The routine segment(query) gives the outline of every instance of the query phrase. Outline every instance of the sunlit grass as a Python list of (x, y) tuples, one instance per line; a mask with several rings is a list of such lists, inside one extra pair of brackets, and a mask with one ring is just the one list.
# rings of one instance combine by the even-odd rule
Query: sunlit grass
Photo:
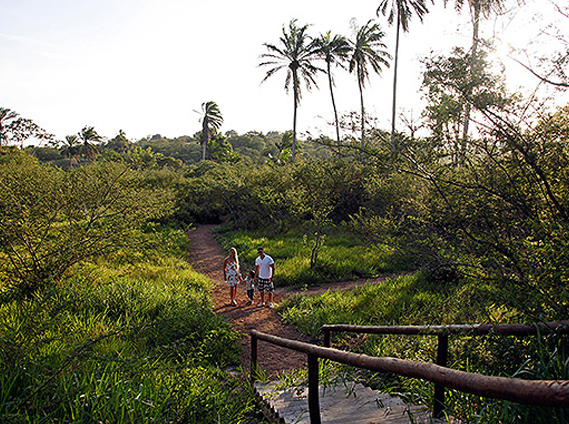
[(223, 320), (212, 312), (208, 290), (212, 283), (185, 262), (185, 236), (183, 232), (167, 231), (167, 237), (155, 228), (151, 233), (140, 234), (145, 250), (115, 252), (111, 261), (101, 259), (78, 267), (56, 286), (25, 302), (6, 302), (0, 306), (0, 364), (3, 370), (0, 380), (1, 395), (0, 422), (110, 422), (133, 423), (176, 422), (240, 422), (253, 406), (253, 399), (246, 386), (230, 377), (220, 369), (239, 363), (239, 351), (235, 343), (236, 335)]
[(294, 286), (298, 287), (309, 286), (329, 282), (374, 277), (387, 273), (398, 272), (409, 269), (408, 264), (395, 250), (386, 245), (380, 244), (373, 245), (365, 244), (352, 235), (339, 233), (327, 236), (324, 245), (319, 251), (316, 263), (311, 267), (312, 240), (307, 235), (293, 232), (267, 235), (261, 233), (234, 231), (220, 233), (219, 239), (226, 249), (233, 247), (237, 248), (245, 267), (253, 268), (258, 247), (264, 247), (266, 253), (273, 257), (276, 263), (275, 284), (279, 286)]
[[(520, 313), (510, 306), (498, 304), (497, 291), (487, 284), (436, 284), (428, 279), (428, 274), (420, 272), (388, 279), (377, 284), (333, 292), (329, 291), (317, 296), (306, 296), (300, 293), (282, 304), (279, 312), (286, 322), (298, 328), (312, 338), (321, 338), (320, 329), (325, 324), (380, 325), (438, 325), (462, 323), (467, 324), (494, 322), (515, 322)], [(454, 336), (450, 337), (449, 364), (451, 368), (488, 375), (513, 376), (551, 380), (568, 378), (569, 365), (566, 338), (561, 334), (544, 337), (520, 338), (491, 334), (487, 336)], [(486, 423), (503, 422), (566, 422), (567, 413), (564, 409), (540, 408), (482, 398), (458, 392), (448, 392), (447, 397), (448, 411), (458, 417), (478, 417), (476, 422)], [(340, 349), (359, 352), (376, 357), (390, 357), (434, 363), (437, 353), (437, 336), (373, 335), (340, 333), (332, 335), (333, 345)], [(432, 403), (432, 384), (419, 380), (402, 378), (394, 375), (363, 372), (352, 369), (352, 378), (362, 378), (366, 383), (383, 391), (401, 393), (417, 402)]]

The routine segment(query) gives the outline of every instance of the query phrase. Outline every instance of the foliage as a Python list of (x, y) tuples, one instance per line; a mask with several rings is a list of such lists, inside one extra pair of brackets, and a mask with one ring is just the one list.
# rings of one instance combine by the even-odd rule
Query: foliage
[(345, 37), (338, 35), (333, 36), (329, 30), (326, 34), (322, 34), (314, 40), (316, 53), (326, 64), (326, 73), (328, 77), (329, 87), (334, 114), (334, 122), (336, 130), (336, 140), (339, 145), (341, 141), (339, 129), (339, 122), (336, 104), (333, 90), (334, 84), (334, 80), (332, 72), (332, 65), (335, 65), (343, 67), (343, 62), (346, 61), (349, 55), (351, 48), (349, 43)]
[(83, 142), (80, 148), (80, 152), (82, 156), (89, 160), (93, 159), (97, 155), (98, 151), (96, 144), (100, 142), (102, 138), (96, 131), (93, 126), (85, 126), (78, 134), (79, 137)]
[(99, 163), (75, 169), (67, 173), (40, 165), (32, 158), (24, 153), (4, 151), (4, 155), (0, 159), (0, 184), (2, 195), (0, 202), (0, 212), (3, 218), (0, 224), (0, 250), (4, 281), (2, 290), (11, 289), (20, 296), (30, 296), (36, 291), (60, 279), (71, 266), (93, 256), (98, 256), (120, 247), (127, 241), (131, 230), (147, 220), (160, 218), (168, 209), (168, 191), (158, 192), (143, 183), (143, 176), (115, 163)]
[(223, 122), (223, 117), (217, 104), (212, 101), (202, 103), (202, 126), (201, 139), (200, 137), (202, 148), (202, 160), (206, 160), (207, 156), (207, 149), (212, 138), (216, 134)]
[(210, 157), (212, 161), (219, 162), (225, 162), (234, 163), (240, 161), (240, 156), (234, 152), (232, 147), (227, 138), (221, 134), (217, 134), (211, 138), (208, 144), (208, 150), (210, 153)]
[(33, 122), (32, 120), (20, 117), (18, 113), (7, 108), (0, 107), (0, 148), (4, 145), (8, 145), (12, 144), (17, 145), (23, 145), (24, 142), (30, 138), (40, 140), (52, 140), (54, 136), (43, 129)]
[(307, 35), (308, 25), (303, 25), (299, 26), (296, 19), (292, 19), (289, 23), (288, 28), (283, 27), (279, 45), (265, 43), (268, 52), (260, 56), (267, 60), (263, 62), (258, 66), (266, 66), (270, 67), (265, 76), (263, 82), (280, 70), (286, 70), (285, 89), (288, 92), (292, 85), (294, 104), (292, 140), (292, 152), (291, 161), (295, 162), (296, 154), (296, 141), (297, 133), (296, 129), (297, 119), (297, 109), (302, 97), (301, 85), (303, 81), (310, 92), (312, 86), (317, 86), (315, 79), (316, 74), (323, 70), (313, 64), (317, 54), (315, 42)]
[(219, 222), (220, 215), (228, 215), (231, 219), (238, 220), (245, 216), (246, 211), (240, 211), (242, 203), (247, 202), (248, 196), (244, 189), (244, 178), (248, 178), (245, 165), (217, 164), (206, 160), (190, 170), (189, 176), (178, 191), (177, 208), (176, 217), (187, 223), (196, 222)]
[[(457, 83), (454, 78), (443, 78), (442, 88), (452, 90), (473, 106), (487, 130), (477, 139), (469, 139), (462, 158), (458, 165), (443, 160), (418, 163), (412, 159), (412, 172), (424, 179), (431, 187), (436, 197), (432, 196), (429, 228), (437, 232), (446, 251), (445, 256), (456, 262), (461, 261), (463, 271), (477, 278), (493, 278), (507, 285), (511, 289), (504, 301), (523, 304), (530, 320), (557, 319), (567, 316), (565, 283), (566, 279), (567, 259), (562, 253), (554, 256), (553, 251), (564, 252), (567, 217), (566, 191), (567, 183), (565, 176), (567, 164), (566, 135), (563, 130), (568, 118), (567, 109), (563, 108), (533, 125), (522, 128), (519, 124), (519, 114), (515, 98), (509, 97), (494, 85), (494, 77), (481, 75), (479, 81), (486, 81), (472, 89)], [(433, 223), (444, 224), (437, 228)]]
[(113, 259), (84, 264), (79, 270), (63, 279), (60, 285), (35, 296), (27, 302), (10, 301), (0, 305), (0, 364), (4, 371), (0, 379), (2, 398), (0, 402), (0, 420), (4, 422), (122, 422), (127, 423), (182, 422), (196, 423), (215, 422), (240, 423), (254, 406), (252, 395), (243, 383), (227, 375), (220, 368), (238, 362), (239, 357), (234, 334), (224, 322), (212, 312), (206, 290), (210, 283), (202, 276), (193, 271), (184, 259), (187, 247), (185, 233), (149, 227), (146, 233), (138, 233), (138, 246), (147, 246), (142, 250), (128, 248), (114, 254)]
[(425, 111), (433, 137), (433, 148), (440, 152), (441, 156), (451, 156), (455, 162), (464, 162), (466, 155), (467, 141), (461, 133), (461, 129), (465, 122), (467, 111), (473, 105), (476, 109), (503, 108), (512, 103), (515, 97), (507, 95), (502, 78), (489, 72), (490, 65), (487, 60), (487, 54), (481, 50), (474, 59), (460, 48), (456, 48), (450, 57), (438, 56), (425, 61), (426, 69), (424, 76), (423, 86), (427, 92), (429, 103)]
[(118, 153), (123, 153), (129, 150), (130, 146), (130, 142), (126, 136), (123, 130), (120, 130), (118, 134), (112, 139), (108, 141), (105, 145), (106, 149), (110, 149)]
[(221, 231), (219, 236), (224, 248), (235, 247), (239, 253), (243, 268), (252, 267), (257, 254), (257, 248), (263, 246), (267, 252), (276, 262), (275, 286), (291, 286), (299, 288), (323, 284), (329, 282), (351, 280), (357, 278), (375, 277), (384, 273), (405, 270), (406, 265), (401, 259), (389, 246), (379, 243), (375, 245), (362, 245), (356, 237), (346, 235), (336, 231), (327, 236), (325, 246), (320, 252), (318, 261), (312, 267), (310, 260), (314, 246), (310, 233), (302, 233), (297, 230), (269, 236), (263, 231)]
[(364, 25), (358, 28), (354, 40), (350, 42), (352, 47), (349, 62), (349, 73), (355, 72), (360, 94), (360, 100), (361, 112), (360, 116), (361, 122), (360, 126), (361, 132), (361, 148), (365, 149), (365, 111), (363, 97), (363, 90), (365, 86), (365, 82), (369, 79), (369, 66), (376, 74), (380, 74), (383, 66), (389, 66), (388, 60), (390, 57), (386, 50), (386, 46), (382, 41), (385, 35), (378, 24), (374, 23), (370, 20)]
[(153, 152), (161, 154), (166, 157), (171, 157), (179, 160), (184, 163), (191, 164), (195, 164), (201, 160), (202, 150), (198, 140), (192, 137), (186, 136), (173, 139), (165, 139), (163, 138), (147, 140), (149, 139), (143, 139), (134, 144), (139, 146), (144, 149), (150, 147)]
[(264, 134), (260, 132), (252, 131), (240, 135), (234, 131), (230, 131), (226, 133), (227, 139), (235, 152), (240, 154), (242, 157), (247, 158), (256, 164), (261, 164), (265, 162), (268, 155), (275, 155), (277, 151), (276, 144), (281, 137), (280, 133), (276, 132), (271, 132), (267, 134)]

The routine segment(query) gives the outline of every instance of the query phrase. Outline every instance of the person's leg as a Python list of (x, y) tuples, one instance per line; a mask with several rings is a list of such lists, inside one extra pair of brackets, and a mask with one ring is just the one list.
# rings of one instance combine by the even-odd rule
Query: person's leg
[(259, 278), (258, 281), (258, 290), (260, 294), (261, 298), (261, 303), (260, 301), (259, 306), (264, 306), (265, 302), (266, 280)]
[(268, 302), (269, 306), (273, 307), (273, 291), (272, 286), (269, 291), (267, 291)]

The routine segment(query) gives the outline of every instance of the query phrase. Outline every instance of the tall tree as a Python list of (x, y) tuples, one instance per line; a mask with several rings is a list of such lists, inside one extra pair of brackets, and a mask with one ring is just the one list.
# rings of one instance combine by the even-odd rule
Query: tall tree
[(88, 159), (92, 159), (96, 154), (97, 150), (96, 143), (100, 142), (102, 138), (96, 131), (93, 126), (86, 126), (78, 133), (79, 137), (82, 141), (81, 149), (81, 153)]
[(77, 157), (80, 152), (81, 143), (80, 143), (78, 135), (67, 135), (63, 146), (60, 152), (65, 156), (69, 158), (69, 166), (71, 167), (74, 160), (77, 161)]
[(297, 19), (292, 19), (289, 23), (288, 28), (284, 27), (283, 28), (279, 46), (273, 44), (263, 43), (269, 52), (260, 56), (267, 59), (258, 66), (271, 66), (262, 82), (265, 81), (281, 69), (286, 69), (285, 89), (288, 94), (292, 84), (294, 102), (292, 144), (292, 161), (295, 161), (296, 149), (296, 139), (297, 109), (301, 99), (301, 81), (303, 80), (309, 92), (313, 86), (317, 87), (315, 79), (315, 75), (323, 70), (313, 64), (313, 60), (316, 54), (314, 42), (307, 33), (308, 25), (297, 26)]
[(361, 114), (361, 143), (362, 151), (365, 147), (365, 112), (363, 94), (363, 90), (365, 86), (365, 81), (369, 79), (369, 72), (368, 65), (375, 73), (380, 74), (382, 70), (382, 66), (389, 66), (388, 59), (392, 58), (386, 50), (386, 46), (382, 41), (385, 34), (377, 23), (374, 23), (370, 20), (363, 26), (358, 29), (352, 44), (352, 50), (349, 65), (349, 73), (355, 72), (358, 84), (360, 94)]
[(53, 135), (48, 133), (42, 128), (29, 119), (23, 118), (16, 112), (4, 107), (0, 107), (0, 146), (10, 144), (10, 143), (23, 145), (24, 141), (30, 138), (35, 138), (41, 140), (45, 140), (49, 141), (53, 139)]
[[(467, 161), (472, 160), (469, 149), (465, 148), (461, 134), (466, 105), (472, 105), (474, 111), (505, 110), (513, 100), (506, 92), (504, 79), (489, 72), (490, 65), (486, 58), (486, 53), (482, 50), (478, 53), (476, 62), (472, 63), (470, 54), (459, 48), (455, 48), (451, 56), (443, 56), (433, 57), (423, 62), (425, 68), (423, 86), (427, 94), (428, 103), (424, 114), (428, 120), (427, 125), (432, 131), (431, 142), (436, 144), (439, 155), (449, 156), (452, 160), (444, 160), (450, 164), (464, 166)], [(468, 147), (474, 147), (472, 141)]]
[(329, 87), (334, 114), (334, 120), (336, 132), (337, 143), (340, 144), (340, 138), (338, 114), (333, 90), (334, 82), (332, 71), (332, 65), (343, 67), (343, 61), (347, 59), (351, 50), (350, 44), (345, 37), (338, 35), (332, 36), (330, 30), (325, 34), (321, 34), (319, 38), (315, 39), (316, 54), (322, 58), (326, 63), (326, 72), (328, 77)]
[(212, 101), (202, 103), (202, 132), (201, 136), (202, 152), (202, 161), (206, 159), (207, 147), (212, 137), (219, 129), (223, 123), (223, 117), (217, 104)]
[[(504, 0), (467, 0), (471, 17), (472, 27), (472, 41), (470, 53), (470, 64), (469, 73), (476, 62), (478, 58), (480, 39), (480, 23), (482, 18), (488, 18), (494, 13), (502, 13)], [(470, 119), (471, 106), (467, 103), (465, 110), (462, 138), (462, 143), (465, 144), (468, 136)], [(455, 0), (455, 8), (457, 12), (461, 11), (466, 0)], [(447, 4), (449, 0), (445, 0), (445, 5)]]
[(382, 13), (385, 17), (389, 12), (388, 20), (389, 24), (393, 24), (395, 20), (397, 21), (396, 28), (396, 41), (394, 61), (393, 98), (392, 96), (392, 118), (391, 141), (393, 147), (395, 147), (396, 113), (396, 100), (398, 64), (399, 55), (400, 33), (401, 28), (405, 32), (409, 32), (409, 22), (414, 12), (422, 22), (423, 17), (428, 11), (426, 4), (426, 0), (382, 0), (377, 10), (377, 14)]

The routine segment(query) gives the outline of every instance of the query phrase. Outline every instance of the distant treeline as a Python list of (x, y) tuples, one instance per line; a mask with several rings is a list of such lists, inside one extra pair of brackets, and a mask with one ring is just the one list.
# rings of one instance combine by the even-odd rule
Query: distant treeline
[[(94, 143), (94, 153), (88, 156), (81, 153), (80, 149), (74, 150), (65, 144), (61, 146), (35, 146), (26, 148), (30, 153), (38, 158), (40, 162), (66, 169), (81, 163), (91, 162), (100, 156), (108, 159), (123, 160), (133, 164), (178, 167), (195, 164), (202, 160), (201, 131), (192, 136), (186, 135), (170, 138), (157, 134), (132, 142), (121, 131), (115, 138)], [(208, 144), (208, 159), (218, 162), (236, 162), (244, 158), (255, 164), (262, 164), (268, 162), (278, 163), (286, 160), (290, 155), (292, 140), (291, 132), (270, 131), (266, 133), (255, 131), (239, 134), (235, 130), (217, 134)], [(299, 140), (297, 148), (300, 152), (297, 156), (313, 159), (330, 159), (333, 155), (332, 150), (325, 145), (330, 143), (326, 137), (321, 137), (317, 140)]]

